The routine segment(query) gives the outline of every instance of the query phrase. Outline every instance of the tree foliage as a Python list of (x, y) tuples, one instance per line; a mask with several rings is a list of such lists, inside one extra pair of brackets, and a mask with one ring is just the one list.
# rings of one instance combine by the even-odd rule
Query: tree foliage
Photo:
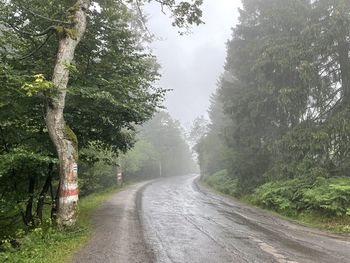
[[(211, 115), (211, 124), (207, 132), (198, 143), (197, 148), (202, 172), (208, 175), (223, 169), (227, 169), (228, 175), (237, 180), (237, 192), (241, 194), (254, 192), (255, 187), (259, 187), (256, 194), (267, 206), (278, 210), (286, 208), (298, 209), (302, 186), (306, 181), (310, 189), (302, 193), (303, 202), (308, 198), (309, 202), (304, 208), (324, 209), (331, 213), (345, 214), (347, 204), (337, 205), (347, 198), (340, 189), (346, 189), (347, 182), (332, 178), (349, 177), (349, 125), (350, 27), (350, 1), (312, 0), (244, 0), (240, 15), (239, 22), (233, 30), (233, 34), (227, 45), (227, 58), (224, 73), (218, 86), (217, 99), (212, 102), (212, 108), (219, 107), (226, 117)], [(216, 158), (224, 154), (229, 159), (225, 163), (221, 162), (226, 158)], [(220, 149), (216, 146), (221, 144), (226, 147)], [(214, 169), (207, 172), (209, 166)]]
[[(14, 218), (23, 218), (24, 223), (31, 227), (42, 222), (42, 208), (48, 204), (52, 208), (53, 216), (56, 212), (57, 191), (58, 183), (57, 154), (50, 140), (45, 122), (46, 106), (56, 92), (51, 81), (58, 46), (57, 37), (61, 34), (67, 34), (74, 39), (74, 32), (70, 27), (70, 13), (74, 8), (75, 1), (59, 1), (55, 0), (39, 1), (35, 0), (27, 1), (1, 1), (0, 16), (0, 79), (1, 83), (0, 96), (0, 221), (1, 226), (18, 224)], [(106, 161), (105, 154), (114, 156), (131, 148), (135, 141), (135, 130), (138, 125), (151, 118), (162, 102), (165, 91), (154, 86), (154, 81), (159, 78), (158, 67), (155, 57), (151, 54), (141, 35), (142, 29), (137, 30), (132, 26), (135, 22), (135, 11), (120, 1), (93, 1), (87, 15), (88, 19), (87, 31), (76, 51), (73, 63), (64, 65), (69, 70), (71, 77), (69, 81), (65, 112), (65, 132), (82, 150), (79, 161), (83, 194), (96, 190), (110, 183), (115, 173), (116, 162)], [(96, 179), (101, 175), (101, 180)]]
[(156, 177), (165, 177), (183, 175), (185, 175), (196, 172), (196, 168), (191, 151), (185, 138), (184, 132), (179, 122), (171, 118), (171, 117), (166, 111), (160, 111), (151, 120), (147, 122), (140, 128), (139, 135), (139, 139), (134, 148), (125, 155), (122, 159), (121, 165), (127, 176), (135, 178)]
[(293, 213), (309, 211), (314, 211), (321, 212), (327, 215), (336, 216), (343, 216), (349, 214), (350, 198), (349, 193), (350, 185), (349, 178), (345, 177), (341, 177), (327, 178), (319, 177), (315, 180), (307, 180), (298, 178), (285, 181), (276, 181), (265, 184), (257, 188), (252, 196), (253, 202), (264, 207), (278, 211), (288, 213)]

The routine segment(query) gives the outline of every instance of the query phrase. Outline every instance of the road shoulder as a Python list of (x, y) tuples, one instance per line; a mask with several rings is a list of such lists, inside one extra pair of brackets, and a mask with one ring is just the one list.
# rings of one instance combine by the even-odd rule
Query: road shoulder
[(143, 263), (152, 262), (152, 254), (149, 249), (145, 244), (143, 234), (142, 226), (139, 215), (140, 206), (140, 201), (138, 201), (142, 196), (142, 192), (149, 182), (143, 182), (132, 186), (115, 194), (100, 207), (96, 211), (92, 217), (93, 227), (93, 232), (91, 238), (84, 248), (75, 254), (72, 262), (77, 263), (85, 263), (102, 262), (106, 263), (113, 262), (128, 262)]

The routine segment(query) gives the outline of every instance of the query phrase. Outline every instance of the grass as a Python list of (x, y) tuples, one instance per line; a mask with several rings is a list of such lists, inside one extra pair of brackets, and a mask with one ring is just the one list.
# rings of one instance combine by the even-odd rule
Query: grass
[(76, 227), (60, 230), (50, 225), (49, 223), (40, 228), (35, 229), (29, 233), (26, 233), (22, 230), (17, 230), (16, 237), (16, 243), (11, 240), (3, 240), (3, 252), (0, 251), (0, 262), (17, 263), (56, 263), (69, 262), (72, 258), (73, 254), (80, 248), (84, 246), (89, 239), (92, 232), (91, 223), (91, 216), (98, 206), (106, 200), (113, 194), (122, 189), (114, 186), (104, 191), (92, 194), (81, 199), (79, 207), (79, 217)]
[(204, 178), (204, 183), (206, 184), (217, 191), (224, 194), (232, 196), (236, 196), (237, 182), (237, 181), (233, 179), (228, 177), (227, 172), (226, 170), (222, 170), (210, 176), (208, 176)]
[(302, 224), (321, 229), (327, 230), (331, 232), (342, 234), (349, 234), (350, 232), (350, 217), (348, 216), (334, 217), (326, 217), (319, 213), (313, 212), (309, 212), (311, 213), (305, 213), (299, 214), (291, 218)]
[(204, 184), (216, 192), (235, 198), (246, 204), (264, 209), (276, 215), (296, 222), (307, 226), (329, 231), (340, 234), (350, 234), (350, 216), (342, 215), (344, 216), (327, 216), (323, 213), (315, 211), (307, 211), (300, 213), (292, 210), (278, 211), (264, 207), (252, 201), (253, 199), (251, 195), (241, 196), (237, 195), (237, 189), (236, 180), (228, 178), (227, 172), (224, 170), (216, 173), (210, 176), (205, 177), (203, 181)]

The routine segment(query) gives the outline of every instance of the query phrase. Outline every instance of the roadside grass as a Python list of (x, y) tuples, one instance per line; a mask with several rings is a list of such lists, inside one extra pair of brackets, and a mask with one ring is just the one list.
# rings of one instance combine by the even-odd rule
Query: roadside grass
[(332, 217), (326, 217), (316, 212), (313, 212), (309, 213), (302, 213), (294, 217), (295, 218), (291, 217), (296, 221), (309, 226), (327, 230), (335, 233), (344, 234), (349, 234), (350, 232), (350, 216)]
[[(202, 183), (216, 192), (233, 198), (251, 206), (261, 208), (271, 213), (296, 222), (303, 225), (320, 229), (340, 234), (350, 234), (350, 216), (345, 214), (339, 215), (332, 214), (321, 212), (323, 211), (307, 210), (298, 212), (292, 208), (288, 208), (281, 210), (263, 205), (260, 195), (253, 194), (241, 196), (237, 194), (237, 181), (229, 177), (225, 169), (210, 176), (205, 177), (202, 181)], [(277, 195), (277, 200), (281, 201), (280, 197)]]
[(81, 199), (79, 205), (79, 216), (77, 225), (71, 228), (58, 229), (48, 222), (44, 223), (42, 227), (34, 229), (28, 233), (20, 229), (16, 231), (15, 238), (9, 238), (2, 241), (2, 250), (0, 250), (0, 262), (13, 263), (56, 263), (69, 262), (72, 258), (73, 254), (80, 248), (84, 246), (89, 239), (92, 232), (91, 223), (91, 216), (98, 206), (108, 199), (113, 194), (125, 188), (125, 187), (122, 188), (114, 186), (103, 191), (91, 194)]
[(210, 176), (205, 177), (203, 180), (205, 184), (206, 184), (217, 191), (224, 194), (232, 196), (236, 196), (237, 184), (237, 180), (230, 178), (227, 174), (227, 170), (222, 170)]

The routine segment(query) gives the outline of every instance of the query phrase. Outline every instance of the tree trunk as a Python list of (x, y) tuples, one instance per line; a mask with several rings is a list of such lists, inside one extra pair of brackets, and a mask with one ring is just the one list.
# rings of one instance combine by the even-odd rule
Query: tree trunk
[(55, 90), (48, 100), (47, 107), (46, 123), (50, 137), (56, 149), (60, 163), (59, 172), (60, 178), (59, 201), (57, 220), (58, 224), (62, 226), (70, 226), (75, 224), (77, 216), (78, 191), (77, 160), (77, 142), (74, 133), (66, 126), (63, 114), (65, 103), (66, 92), (69, 79), (69, 71), (68, 66), (72, 63), (76, 47), (80, 41), (86, 29), (86, 11), (89, 5), (90, 0), (78, 0), (73, 8), (73, 17), (74, 27), (60, 30), (58, 28), (59, 44), (56, 62), (52, 78)]
[(34, 227), (33, 216), (33, 209), (34, 193), (35, 189), (36, 177), (31, 175), (30, 175), (28, 179), (29, 183), (28, 184), (28, 193), (29, 197), (27, 201), (25, 213), (23, 216), (24, 223), (28, 226)]
[(48, 169), (48, 174), (41, 192), (40, 193), (37, 203), (36, 215), (40, 222), (41, 224), (43, 221), (43, 209), (44, 207), (46, 194), (48, 193), (52, 181), (53, 163), (50, 163)]
[(339, 62), (341, 74), (341, 78), (343, 95), (343, 101), (347, 106), (350, 102), (350, 66), (349, 49), (349, 45), (347, 41), (345, 36), (341, 39), (338, 44)]
[(28, 226), (33, 226), (33, 209), (34, 193), (35, 189), (36, 177), (30, 175), (29, 182), (28, 190), (29, 198), (27, 202), (25, 215), (26, 217), (26, 222)]
[(160, 159), (159, 162), (159, 176), (162, 177), (162, 164)]
[(59, 193), (60, 187), (59, 183), (55, 193), (54, 195), (53, 190), (52, 181), (50, 187), (50, 192), (52, 201), (51, 216), (51, 220), (54, 222), (58, 221), (57, 220), (57, 215), (59, 203)]

